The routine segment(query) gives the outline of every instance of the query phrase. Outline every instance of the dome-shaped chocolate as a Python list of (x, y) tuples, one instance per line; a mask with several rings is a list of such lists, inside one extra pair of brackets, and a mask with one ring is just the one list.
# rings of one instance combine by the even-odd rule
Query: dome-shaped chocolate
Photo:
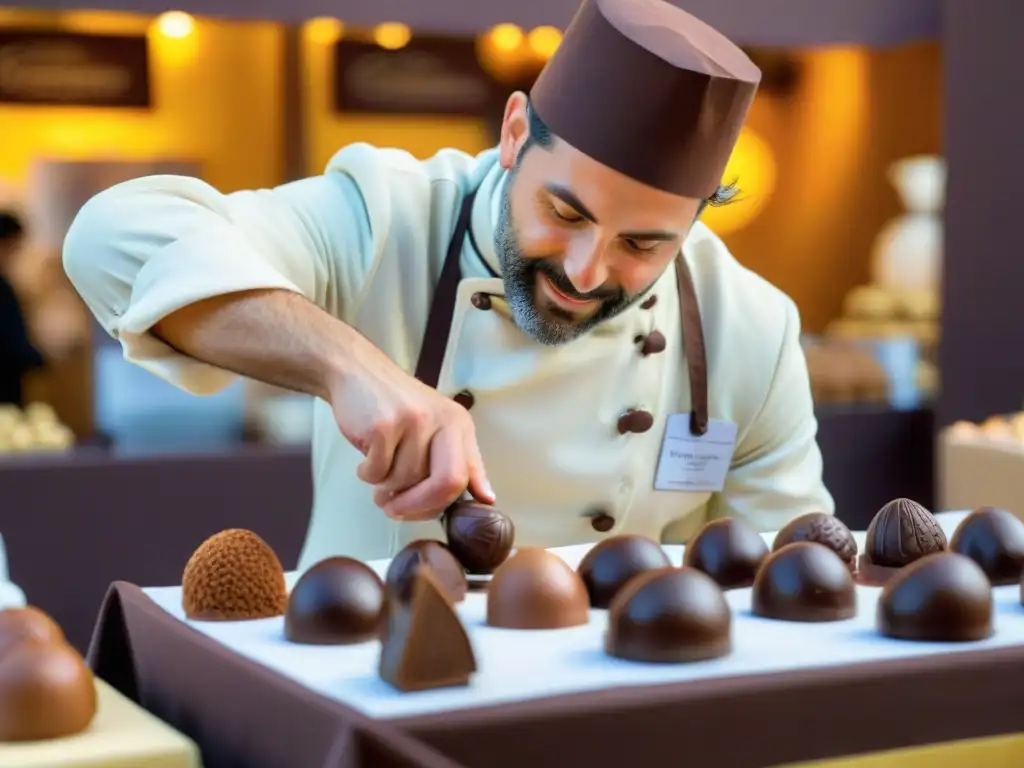
[(416, 576), (421, 566), (425, 565), (429, 568), (445, 594), (452, 603), (461, 602), (465, 597), (468, 587), (464, 570), (445, 545), (434, 540), (418, 540), (412, 542), (404, 548), (392, 559), (385, 576), (385, 585), (390, 595), (403, 602), (408, 602), (412, 597)]
[(989, 507), (984, 507), (973, 511), (959, 524), (949, 543), (950, 551), (969, 557), (982, 568), (992, 585), (1001, 586), (1020, 583), (1024, 571), (1024, 522), (1007, 510)]
[(768, 556), (758, 574), (753, 587), (752, 604), (754, 614), (765, 618), (796, 622), (821, 622), (847, 620), (856, 614), (856, 593), (853, 578), (848, 567), (834, 551), (820, 544), (808, 542), (798, 542), (786, 546)]
[(511, 629), (556, 629), (586, 624), (589, 618), (589, 598), (584, 584), (579, 575), (558, 556), (541, 548), (525, 548), (518, 551), (497, 569), (487, 589), (487, 622), (490, 626)]
[(993, 633), (993, 601), (991, 585), (980, 566), (968, 557), (950, 552), (929, 555), (904, 568), (888, 582), (879, 597), (876, 620), (878, 631), (885, 636), (906, 640), (933, 642), (965, 642), (985, 639)]
[(694, 568), (707, 574), (721, 587), (726, 590), (750, 586), (764, 560), (769, 554), (767, 545), (759, 533), (743, 521), (735, 518), (724, 518), (708, 522), (691, 542), (684, 548), (684, 565)]
[(871, 564), (888, 568), (902, 568), (926, 555), (946, 550), (947, 540), (941, 526), (933, 515), (921, 505), (909, 499), (901, 498), (887, 503), (874, 517), (868, 527), (865, 539), (865, 555)]
[(852, 533), (844, 523), (833, 515), (817, 512), (813, 512), (798, 517), (791, 521), (778, 532), (773, 542), (773, 551), (777, 551), (788, 544), (803, 541), (821, 544), (833, 550), (851, 569), (855, 568), (858, 551), (858, 545)]
[(585, 585), (593, 608), (608, 608), (615, 596), (624, 585), (639, 574), (655, 569), (669, 567), (671, 563), (661, 546), (649, 538), (633, 535), (617, 535), (601, 541), (591, 548), (580, 563), (577, 570)]
[(459, 501), (448, 508), (443, 517), (449, 549), (469, 574), (477, 575), (490, 574), (509, 557), (514, 541), (514, 525), (510, 519), (493, 506), (471, 501)]
[(30, 606), (16, 608), (10, 608), (0, 611), (0, 659), (10, 650), (23, 642), (32, 641), (43, 643), (60, 643), (66, 641), (63, 632), (53, 619), (37, 608)]
[(294, 643), (325, 645), (340, 645), (364, 642), (377, 637), (382, 626), (385, 594), (383, 582), (373, 570), (360, 561), (345, 557), (330, 557), (315, 564), (301, 576), (292, 589), (285, 616), (285, 637)]
[(665, 568), (646, 572), (636, 577), (616, 596), (611, 605), (604, 647), (609, 655), (640, 662), (669, 663), (701, 661), (727, 655), (731, 650), (732, 615), (721, 588), (707, 574), (685, 566), (681, 569)]

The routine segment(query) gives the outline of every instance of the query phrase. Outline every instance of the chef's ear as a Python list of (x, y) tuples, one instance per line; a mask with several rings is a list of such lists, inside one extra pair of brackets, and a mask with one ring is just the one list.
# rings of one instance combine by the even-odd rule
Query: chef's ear
[(525, 93), (518, 91), (510, 96), (506, 104), (501, 129), (499, 148), (499, 157), (501, 165), (505, 170), (510, 170), (514, 167), (521, 152), (529, 137), (528, 99)]

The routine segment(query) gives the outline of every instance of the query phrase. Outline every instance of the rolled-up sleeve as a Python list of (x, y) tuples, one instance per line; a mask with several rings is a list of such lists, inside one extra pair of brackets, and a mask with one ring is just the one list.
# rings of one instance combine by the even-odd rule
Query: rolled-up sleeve
[(173, 176), (146, 177), (120, 184), (95, 196), (79, 211), (65, 239), (62, 262), (70, 280), (101, 325), (123, 345), (125, 358), (183, 389), (199, 395), (218, 391), (232, 382), (234, 375), (177, 353), (150, 333), (151, 328), (170, 313), (203, 299), (250, 290), (279, 289), (301, 294), (339, 317), (353, 308), (362, 290), (374, 258), (369, 221), (360, 190), (351, 177), (338, 171), (271, 189), (224, 194), (199, 179)]

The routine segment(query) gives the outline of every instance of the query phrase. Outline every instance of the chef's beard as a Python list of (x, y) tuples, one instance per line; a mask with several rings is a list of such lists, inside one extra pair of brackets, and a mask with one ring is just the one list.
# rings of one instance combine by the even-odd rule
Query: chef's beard
[[(532, 339), (547, 346), (561, 346), (579, 338), (601, 323), (620, 314), (637, 302), (647, 290), (632, 296), (617, 287), (603, 287), (585, 294), (579, 293), (560, 266), (558, 259), (549, 257), (527, 257), (520, 243), (511, 210), (510, 191), (515, 179), (516, 168), (510, 172), (503, 189), (498, 220), (495, 226), (495, 248), (504, 283), (505, 297), (517, 326)], [(544, 275), (562, 294), (578, 300), (598, 299), (601, 303), (594, 313), (581, 320), (553, 304), (542, 308), (538, 307), (536, 286), (539, 275)]]

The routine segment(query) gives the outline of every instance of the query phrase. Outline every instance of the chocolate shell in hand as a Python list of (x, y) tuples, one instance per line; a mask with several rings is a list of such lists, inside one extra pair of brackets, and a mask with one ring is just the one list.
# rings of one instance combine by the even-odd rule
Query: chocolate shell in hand
[(993, 586), (1002, 586), (1019, 583), (1024, 575), (1024, 522), (1007, 510), (989, 507), (984, 507), (973, 511), (959, 524), (950, 540), (949, 550), (972, 559), (980, 566)]
[(833, 515), (817, 512), (800, 516), (792, 520), (778, 532), (773, 542), (773, 551), (777, 551), (788, 544), (803, 541), (821, 544), (833, 550), (851, 569), (855, 569), (858, 550), (858, 545), (852, 533), (844, 523)]
[(423, 565), (429, 567), (449, 599), (454, 603), (461, 602), (465, 597), (468, 587), (464, 569), (444, 544), (431, 540), (418, 540), (412, 542), (404, 548), (392, 559), (385, 576), (385, 585), (390, 597), (404, 602), (411, 599), (417, 573)]
[(558, 556), (540, 548), (525, 548), (518, 551), (497, 569), (487, 589), (487, 624), (493, 627), (530, 630), (557, 629), (586, 624), (589, 618), (589, 596), (581, 577)]
[(898, 639), (927, 642), (966, 642), (982, 640), (993, 634), (993, 599), (991, 585), (981, 567), (970, 558), (951, 552), (930, 554), (905, 567), (886, 584), (879, 598), (876, 619), (878, 631), (883, 635)]
[(576, 569), (588, 592), (591, 607), (600, 609), (608, 608), (616, 594), (632, 579), (642, 573), (671, 566), (669, 558), (658, 543), (648, 538), (634, 535), (617, 535), (599, 542), (589, 550)]
[(399, 690), (406, 692), (467, 685), (477, 668), (474, 653), (465, 629), (443, 587), (429, 566), (417, 568), (408, 602), (389, 601), (386, 614), (386, 628), (383, 635), (379, 669), (380, 677)]
[(865, 539), (865, 552), (858, 560), (858, 568), (864, 581), (883, 584), (899, 570), (927, 555), (947, 550), (947, 539), (939, 523), (931, 513), (921, 505), (909, 499), (901, 498), (892, 501), (883, 506), (869, 524)]
[(10, 650), (25, 641), (34, 641), (46, 644), (65, 642), (65, 636), (54, 620), (42, 611), (31, 606), (16, 608), (10, 608), (0, 611), (0, 659)]
[(515, 531), (511, 519), (492, 506), (472, 501), (460, 501), (447, 508), (443, 518), (449, 549), (470, 575), (489, 575), (507, 559), (513, 547)]
[(239, 621), (275, 617), (283, 614), (288, 600), (283, 568), (275, 553), (256, 533), (242, 529), (229, 529), (216, 534), (205, 541), (193, 554), (186, 565), (182, 579), (182, 601), (184, 612), (189, 619), (208, 621)]
[(767, 545), (759, 533), (743, 521), (735, 518), (724, 518), (708, 522), (692, 541), (688, 542), (684, 551), (684, 565), (706, 573), (721, 587), (726, 590), (747, 587), (753, 583), (759, 568), (769, 553)]
[(681, 569), (667, 568), (647, 572), (636, 577), (617, 596), (610, 607), (608, 630), (605, 637), (605, 649), (609, 655), (630, 660), (651, 663), (673, 663), (702, 661), (727, 655), (731, 650), (732, 615), (721, 588), (707, 574), (687, 567)]
[(752, 590), (752, 608), (755, 615), (765, 618), (795, 622), (825, 622), (851, 619), (856, 613), (856, 592), (852, 574), (846, 564), (833, 550), (820, 544), (809, 542), (798, 542), (785, 546), (768, 556), (757, 576)]
[(294, 586), (288, 601), (285, 617), (285, 636), (290, 642), (317, 645), (344, 645), (364, 642), (376, 638), (381, 628), (385, 601), (384, 583), (371, 568), (360, 561), (345, 557), (330, 557), (315, 564), (301, 576)]

